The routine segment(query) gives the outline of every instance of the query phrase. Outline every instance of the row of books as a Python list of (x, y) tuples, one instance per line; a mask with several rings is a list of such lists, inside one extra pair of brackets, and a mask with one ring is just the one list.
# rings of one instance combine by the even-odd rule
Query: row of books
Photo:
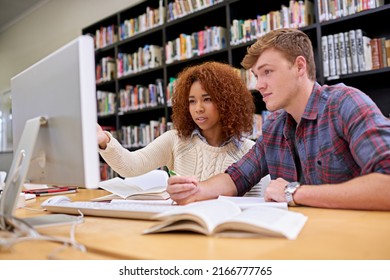
[[(102, 161), (100, 163), (100, 174), (101, 180), (107, 180), (111, 178), (113, 178), (117, 176), (115, 172), (106, 162)], [(115, 139), (119, 139), (118, 136), (118, 134), (116, 128), (112, 126), (101, 125), (101, 126), (104, 131), (108, 131), (112, 134)]]
[(137, 16), (137, 17), (124, 20), (120, 25), (118, 31), (120, 40), (123, 40), (143, 32), (156, 27), (164, 23), (165, 15), (165, 8), (162, 0), (159, 0), (159, 8), (151, 8), (150, 6), (146, 7), (146, 12)]
[[(164, 97), (164, 88), (162, 79), (157, 79), (155, 84), (149, 84), (148, 86), (138, 85), (126, 85), (125, 88), (119, 91), (119, 113), (124, 113), (129, 111), (158, 106), (167, 103), (167, 106), (172, 106), (172, 99), (176, 78), (177, 77), (170, 77), (167, 85), (165, 89), (165, 100)], [(97, 93), (99, 115), (105, 115), (114, 113), (115, 105), (115, 93), (99, 91)], [(237, 73), (247, 85), (248, 89), (252, 90), (255, 89), (256, 79), (251, 71), (242, 68), (240, 69), (236, 68)]]
[(97, 90), (96, 94), (97, 98), (97, 112), (98, 116), (102, 116), (111, 115), (116, 113), (116, 94), (112, 92)]
[(390, 67), (390, 39), (387, 39), (383, 37), (379, 37), (381, 38), (377, 38), (371, 39), (372, 57), (373, 70), (374, 69), (378, 69), (386, 67)]
[(222, 2), (224, 1), (222, 0), (175, 0), (172, 2), (168, 3), (167, 16), (167, 20), (168, 22), (187, 15), (200, 10)]
[(136, 110), (164, 105), (165, 101), (163, 89), (163, 79), (157, 79), (155, 84), (149, 84), (148, 86), (138, 85), (126, 85), (125, 89), (120, 89), (119, 94), (119, 113), (124, 113), (129, 111)]
[(163, 117), (158, 120), (152, 120), (148, 123), (143, 123), (137, 126), (136, 125), (122, 126), (121, 129), (121, 141), (123, 146), (127, 148), (140, 148), (146, 146), (156, 138), (166, 131), (173, 128), (172, 122), (167, 122), (165, 118)]
[(110, 81), (114, 80), (116, 76), (116, 69), (115, 60), (113, 57), (107, 56), (109, 57), (104, 57), (97, 63), (96, 68), (96, 82), (99, 83)]
[(321, 41), (324, 77), (332, 77), (347, 74), (377, 69), (389, 66), (387, 61), (386, 44), (390, 45), (390, 39), (387, 44), (385, 38), (368, 38), (361, 29), (357, 29), (344, 32), (322, 36)]
[(94, 39), (94, 43), (95, 49), (98, 49), (103, 48), (117, 42), (118, 38), (116, 30), (116, 25), (112, 24), (108, 26), (101, 27), (95, 31), (95, 36), (91, 35)]
[[(163, 117), (158, 120), (152, 120), (148, 123), (143, 123), (139, 125), (130, 125), (121, 127), (121, 136), (117, 135), (115, 128), (108, 127), (102, 126), (103, 129), (109, 131), (117, 139), (121, 138), (122, 145), (127, 148), (139, 148), (143, 147), (147, 145), (155, 139), (166, 131), (173, 129), (173, 122), (167, 122), (165, 118)], [(259, 114), (254, 114), (253, 121), (254, 121), (253, 130), (252, 134), (248, 137), (255, 139), (262, 135), (262, 125), (264, 121), (271, 112), (264, 110)], [(109, 174), (111, 171), (106, 168), (104, 172), (105, 174)]]
[(282, 5), (280, 10), (274, 11), (264, 15), (258, 15), (256, 19), (233, 19), (230, 30), (231, 36), (231, 44), (236, 45), (254, 40), (271, 31), (277, 29), (284, 27), (299, 28), (312, 24), (314, 21), (314, 10), (313, 3), (308, 0), (303, 1), (289, 1), (289, 6)]
[(166, 96), (167, 104), (168, 106), (172, 106), (172, 98), (174, 90), (175, 84), (175, 83), (177, 79), (176, 77), (170, 77), (169, 80), (168, 84), (166, 88)]
[[(165, 118), (161, 118), (160, 120), (152, 120), (148, 123), (143, 123), (137, 126), (137, 125), (121, 126), (122, 138), (122, 145), (127, 148), (139, 148), (143, 147), (147, 145), (163, 133), (168, 130), (173, 129), (173, 123), (169, 122), (166, 122)], [(262, 126), (265, 120), (270, 113), (269, 111), (265, 110), (258, 114), (254, 114), (253, 121), (254, 122), (252, 134), (248, 136), (253, 139), (256, 139), (262, 135)]]
[[(96, 79), (97, 83), (110, 81), (121, 77), (157, 67), (162, 66), (162, 47), (154, 45), (145, 45), (144, 47), (140, 47), (137, 52), (131, 53), (127, 53), (119, 52), (116, 61), (110, 56), (102, 58), (96, 66)], [(165, 47), (166, 61), (167, 64), (177, 61), (191, 58), (194, 56), (199, 56), (214, 51), (226, 48), (226, 28), (218, 26), (213, 26), (197, 32), (195, 32), (190, 35), (182, 34), (174, 40), (168, 42)]]
[(169, 64), (173, 62), (187, 59), (191, 58), (195, 56), (200, 56), (207, 53), (226, 48), (226, 40), (227, 32), (226, 28), (219, 26), (214, 26), (212, 27), (208, 27), (204, 30), (198, 31), (193, 33), (189, 35), (185, 34), (181, 34), (178, 38), (167, 42), (165, 48), (166, 59), (166, 63)]
[(100, 177), (101, 181), (107, 180), (112, 178), (116, 177), (114, 170), (106, 163), (104, 162), (100, 162)]
[(236, 68), (237, 73), (241, 78), (244, 82), (249, 90), (254, 90), (256, 85), (257, 80), (251, 70), (247, 70), (243, 68), (240, 69)]
[(118, 78), (131, 74), (158, 67), (162, 65), (162, 47), (155, 45), (146, 45), (143, 47), (138, 48), (138, 51), (130, 54), (120, 52), (117, 56), (117, 74)]
[(322, 22), (354, 14), (362, 11), (371, 9), (379, 7), (384, 5), (384, 0), (318, 0), (318, 5), (319, 22)]
[(161, 25), (167, 21), (171, 21), (180, 17), (216, 4), (221, 2), (224, 0), (176, 0), (169, 3), (167, 12), (162, 0), (160, 0), (157, 8), (147, 6), (145, 12), (133, 18), (123, 20), (119, 25), (111, 24), (107, 26), (102, 26), (95, 31), (95, 33), (90, 35), (94, 37), (95, 49), (103, 48), (115, 43), (119, 40), (123, 40)]

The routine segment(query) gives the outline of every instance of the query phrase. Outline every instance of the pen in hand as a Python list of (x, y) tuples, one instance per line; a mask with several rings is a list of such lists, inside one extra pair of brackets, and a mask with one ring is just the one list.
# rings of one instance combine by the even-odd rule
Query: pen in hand
[(170, 176), (181, 176), (174, 171), (174, 170), (169, 170), (168, 173)]
[[(169, 177), (174, 176), (176, 176), (178, 174), (173, 170), (168, 169), (168, 173)], [(174, 205), (176, 204), (174, 200), (173, 199), (171, 204)]]

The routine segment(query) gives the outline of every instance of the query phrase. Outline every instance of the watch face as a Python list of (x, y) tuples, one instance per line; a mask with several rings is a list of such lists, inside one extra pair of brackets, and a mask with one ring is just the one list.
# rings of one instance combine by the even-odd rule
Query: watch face
[(288, 184), (287, 187), (287, 188), (291, 190), (295, 190), (299, 184), (298, 182), (292, 182)]
[(286, 186), (285, 192), (287, 193), (292, 194), (295, 192), (296, 188), (300, 186), (300, 183), (298, 182), (292, 182), (290, 183)]
[(298, 187), (300, 186), (300, 183), (298, 182), (290, 182), (292, 183), (288, 183), (285, 189), (286, 199), (287, 202), (289, 206), (296, 206), (295, 201), (294, 203), (293, 195)]

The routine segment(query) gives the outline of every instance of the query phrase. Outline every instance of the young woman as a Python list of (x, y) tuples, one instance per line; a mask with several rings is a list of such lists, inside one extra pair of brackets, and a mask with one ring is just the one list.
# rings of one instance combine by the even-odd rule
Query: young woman
[(110, 165), (113, 170), (123, 177), (137, 176), (157, 168), (165, 166), (183, 176), (194, 176), (201, 181), (224, 171), (228, 166), (237, 161), (254, 145), (253, 141), (244, 137), (252, 133), (254, 106), (252, 94), (247, 89), (245, 84), (230, 65), (217, 62), (206, 62), (199, 65), (188, 67), (178, 74), (172, 100), (172, 119), (175, 129), (165, 132), (144, 148), (131, 152), (123, 147), (110, 133), (104, 131), (98, 125), (98, 135), (99, 151), (106, 163)]

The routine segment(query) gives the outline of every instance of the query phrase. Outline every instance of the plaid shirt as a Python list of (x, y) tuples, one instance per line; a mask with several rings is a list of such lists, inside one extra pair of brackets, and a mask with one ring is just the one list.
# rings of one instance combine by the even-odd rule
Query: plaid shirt
[(316, 82), (301, 120), (298, 126), (292, 117), (283, 110), (274, 111), (265, 121), (263, 127), (263, 134), (249, 152), (239, 161), (230, 166), (225, 172), (229, 174), (235, 183), (239, 195), (243, 195), (263, 177), (268, 174), (274, 179), (281, 177), (288, 181), (299, 181), (303, 184), (315, 185), (340, 183), (361, 175), (375, 172), (390, 174), (390, 120), (385, 117), (374, 103), (368, 96), (357, 89), (340, 84), (332, 86), (321, 86)]

